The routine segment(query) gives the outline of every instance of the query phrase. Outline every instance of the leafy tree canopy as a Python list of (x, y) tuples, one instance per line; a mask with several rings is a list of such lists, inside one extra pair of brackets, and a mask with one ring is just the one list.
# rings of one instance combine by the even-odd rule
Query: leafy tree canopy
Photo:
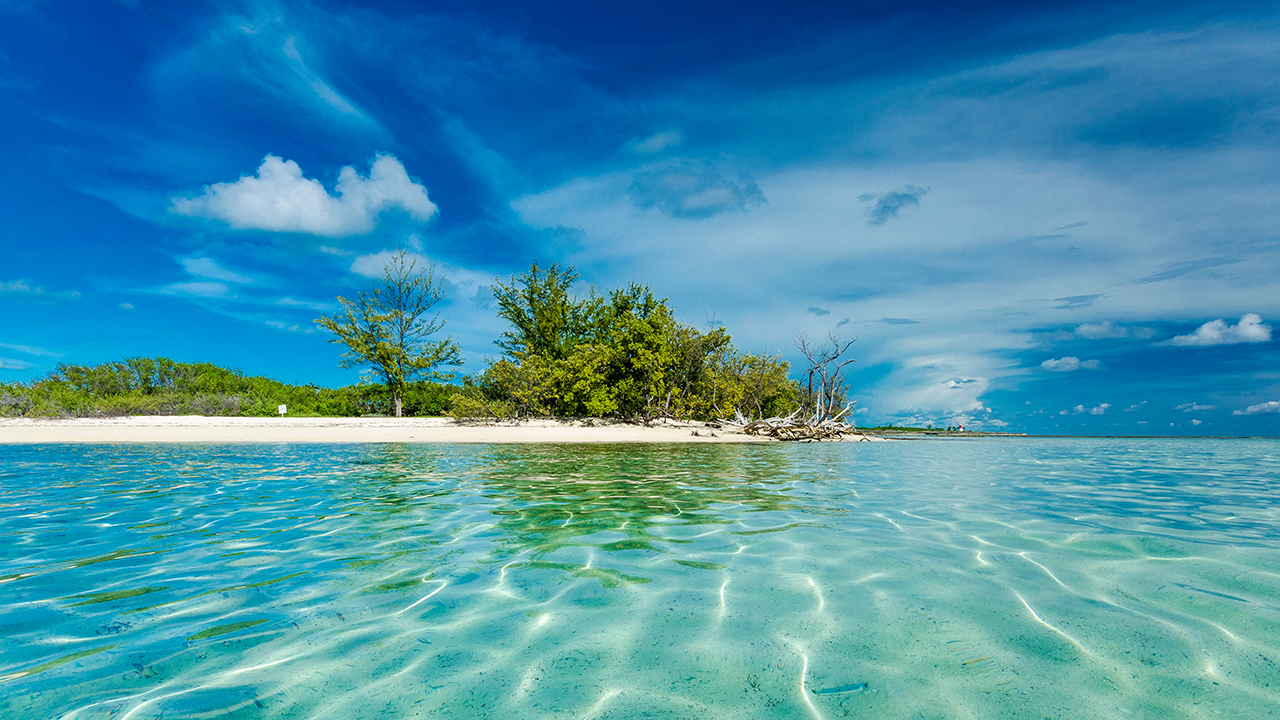
[(402, 416), (402, 398), (406, 384), (416, 379), (453, 380), (453, 374), (437, 371), (438, 367), (462, 365), (459, 349), (451, 337), (440, 340), (429, 339), (445, 326), (438, 314), (430, 311), (446, 297), (432, 265), (419, 269), (416, 262), (402, 249), (389, 259), (380, 285), (367, 292), (360, 292), (354, 300), (338, 296), (342, 311), (333, 316), (323, 316), (314, 322), (336, 335), (330, 342), (347, 345), (348, 350), (342, 357), (340, 365), (347, 368), (369, 368), (382, 380), (392, 394), (396, 417)]
[(527, 273), (512, 277), (509, 283), (496, 282), (492, 287), (499, 306), (498, 314), (512, 325), (497, 343), (505, 353), (477, 379), (492, 403), (487, 408), (501, 407), (518, 416), (613, 416), (648, 421), (660, 417), (712, 418), (742, 409), (752, 413), (778, 413), (796, 407), (799, 386), (787, 378), (788, 364), (775, 356), (744, 354), (737, 350), (723, 327), (704, 332), (676, 320), (665, 298), (657, 297), (648, 286), (633, 283), (602, 296), (593, 290), (582, 300), (569, 295), (578, 274), (574, 268), (554, 265), (543, 270), (535, 263)]

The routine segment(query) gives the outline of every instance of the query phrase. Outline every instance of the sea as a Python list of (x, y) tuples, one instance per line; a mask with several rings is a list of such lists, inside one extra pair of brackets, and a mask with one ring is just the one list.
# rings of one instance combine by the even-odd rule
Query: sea
[(443, 718), (754, 719), (899, 718), (1280, 718), (1280, 441), (1263, 439), (932, 439), (889, 442), (740, 445), (434, 445), (172, 444), (0, 446), (0, 717), (18, 719)]

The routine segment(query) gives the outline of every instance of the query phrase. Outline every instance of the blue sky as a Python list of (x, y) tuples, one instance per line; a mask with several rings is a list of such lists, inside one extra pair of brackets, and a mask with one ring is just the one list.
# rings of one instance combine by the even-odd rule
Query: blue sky
[(1273, 3), (832, 3), (587, 3), (185, 3), (0, 1), (0, 380), (36, 379), (61, 362), (90, 363), (148, 354), (211, 361), (290, 381), (337, 385), (357, 380), (311, 320), (371, 281), (387, 251), (404, 247), (438, 264), (448, 279), (447, 329), (463, 347), (469, 373), (481, 370), (501, 329), (486, 286), (537, 261), (573, 263), (598, 288), (645, 281), (695, 326), (724, 323), (741, 348), (793, 356), (796, 331), (857, 337), (853, 387), (862, 423), (953, 425), (1046, 433), (1280, 434), (1280, 239), (1280, 9)]

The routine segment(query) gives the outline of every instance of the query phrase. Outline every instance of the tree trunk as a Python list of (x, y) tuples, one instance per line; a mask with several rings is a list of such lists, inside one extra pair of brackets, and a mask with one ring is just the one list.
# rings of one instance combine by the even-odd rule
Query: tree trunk
[(395, 417), (399, 418), (402, 417), (402, 398), (399, 392), (393, 393), (395, 409)]

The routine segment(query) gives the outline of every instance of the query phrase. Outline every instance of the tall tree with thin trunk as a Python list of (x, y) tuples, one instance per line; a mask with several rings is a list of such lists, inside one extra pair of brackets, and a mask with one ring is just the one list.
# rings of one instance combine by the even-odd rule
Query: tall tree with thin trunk
[(401, 417), (405, 385), (417, 379), (451, 380), (453, 373), (441, 372), (437, 368), (462, 365), (459, 348), (450, 337), (440, 340), (430, 340), (445, 324), (433, 310), (445, 297), (441, 277), (436, 277), (434, 264), (418, 269), (417, 261), (401, 250), (390, 257), (385, 267), (381, 284), (353, 299), (338, 297), (343, 310), (332, 316), (323, 316), (314, 322), (335, 335), (330, 341), (348, 346), (339, 365), (344, 368), (369, 368), (386, 384), (392, 396), (396, 417)]

